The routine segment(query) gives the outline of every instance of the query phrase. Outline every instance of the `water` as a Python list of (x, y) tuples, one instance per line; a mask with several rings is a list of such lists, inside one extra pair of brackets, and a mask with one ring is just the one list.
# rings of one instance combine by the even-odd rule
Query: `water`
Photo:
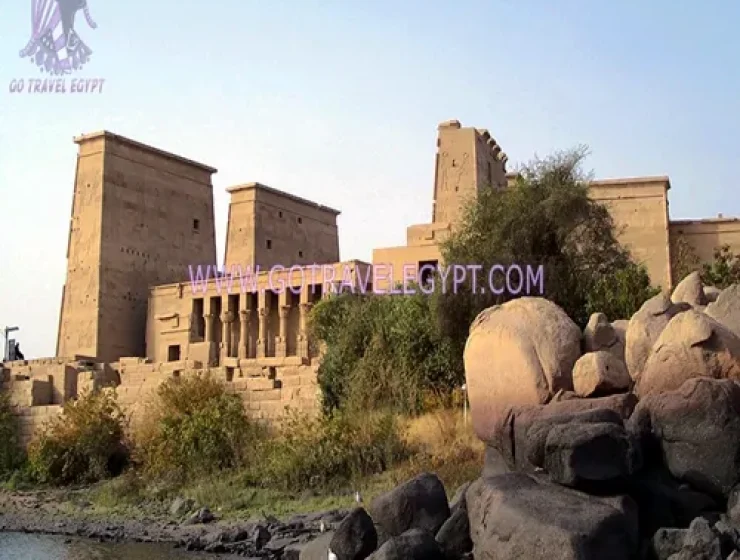
[[(130, 543), (122, 544), (102, 543), (81, 539), (71, 539), (67, 537), (16, 533), (0, 533), (0, 560), (202, 560), (206, 558), (212, 560), (217, 557), (186, 552), (175, 549), (170, 545)], [(223, 560), (227, 557), (221, 556), (218, 560)]]

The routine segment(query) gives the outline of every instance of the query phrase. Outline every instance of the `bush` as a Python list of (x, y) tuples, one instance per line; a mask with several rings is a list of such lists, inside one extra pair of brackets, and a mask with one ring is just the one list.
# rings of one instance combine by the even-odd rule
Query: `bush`
[(200, 476), (241, 465), (251, 450), (247, 448), (261, 434), (261, 430), (247, 418), (241, 397), (228, 393), (222, 383), (210, 377), (189, 376), (182, 378), (173, 378), (159, 387), (155, 404), (146, 414), (137, 435), (134, 459), (142, 465), (145, 475), (159, 479), (166, 479), (178, 483)]
[(124, 444), (124, 416), (117, 403), (115, 393), (106, 390), (98, 392), (81, 394), (78, 399), (68, 401), (58, 417), (48, 423), (29, 447), (29, 469), (34, 479), (41, 483), (64, 484), (94, 482), (120, 473), (126, 461), (126, 448)]
[(338, 411), (331, 415), (320, 417), (310, 417), (294, 412), (285, 417), (278, 436), (264, 442), (259, 451), (260, 461), (251, 472), (250, 478), (252, 483), (294, 491), (304, 490), (308, 487), (328, 487), (354, 481), (363, 476), (382, 472), (408, 456), (395, 415), (387, 412), (364, 413), (360, 416)]
[(714, 286), (722, 290), (733, 284), (740, 283), (740, 258), (732, 252), (729, 245), (724, 245), (715, 249), (712, 262), (704, 264), (701, 271), (701, 278), (704, 285), (710, 286)]
[(587, 314), (602, 312), (612, 321), (620, 319), (630, 319), (639, 309), (645, 301), (660, 293), (660, 288), (650, 288), (648, 272), (644, 266), (631, 263), (624, 268), (613, 272), (598, 279), (591, 290), (587, 295)]
[(13, 413), (9, 396), (6, 392), (0, 392), (0, 476), (4, 477), (8, 475), (21, 465), (22, 461), (22, 454), (19, 443), (19, 431), (17, 419)]
[(430, 298), (420, 293), (412, 295), (358, 295), (347, 293), (322, 299), (311, 313), (310, 326), (315, 337), (327, 345), (319, 369), (319, 383), (322, 390), (324, 407), (327, 413), (338, 408), (390, 408), (399, 412), (416, 413), (423, 409), (425, 395), (430, 392), (447, 392), (457, 384), (462, 383), (462, 368), (456, 365), (450, 344), (438, 331)]

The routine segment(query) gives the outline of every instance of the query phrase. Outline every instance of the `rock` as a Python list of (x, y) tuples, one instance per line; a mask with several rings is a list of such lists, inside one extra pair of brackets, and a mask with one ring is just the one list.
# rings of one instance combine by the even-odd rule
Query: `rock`
[(364, 508), (359, 507), (352, 511), (342, 522), (337, 529), (329, 545), (329, 549), (336, 555), (337, 560), (363, 560), (375, 551), (378, 543), (378, 536), (373, 521)]
[(611, 423), (622, 427), (622, 417), (616, 412), (609, 409), (595, 409), (581, 412), (569, 413), (553, 416), (536, 416), (533, 420), (522, 414), (516, 421), (519, 425), (519, 441), (514, 442), (515, 455), (513, 464), (519, 471), (533, 471), (537, 468), (545, 468), (546, 446), (549, 434), (555, 427), (591, 423)]
[(583, 348), (586, 353), (605, 351), (610, 353), (620, 361), (624, 361), (624, 336), (621, 337), (614, 325), (609, 322), (605, 314), (601, 313), (594, 313), (591, 316), (583, 334)]
[[(580, 421), (618, 421), (629, 418), (637, 402), (633, 393), (600, 398), (586, 399), (578, 398), (550, 403), (546, 405), (513, 408), (508, 410), (501, 427), (497, 430), (500, 436), (497, 446), (508, 468), (532, 471), (536, 465), (529, 459), (530, 449), (539, 456), (544, 452), (544, 445), (547, 431), (552, 424), (572, 422), (576, 414), (591, 412), (576, 419)], [(540, 436), (536, 435), (537, 429), (530, 434), (530, 429), (536, 422), (540, 422)]]
[(170, 514), (175, 517), (180, 517), (191, 511), (195, 504), (193, 500), (179, 497), (172, 501), (170, 508)]
[(721, 519), (714, 524), (714, 531), (719, 537), (721, 553), (723, 558), (728, 556), (732, 552), (740, 548), (740, 531), (731, 525), (724, 519)]
[(704, 291), (699, 271), (694, 271), (685, 277), (675, 288), (671, 297), (672, 303), (687, 303), (693, 306), (703, 306), (708, 304)]
[(655, 392), (677, 390), (687, 380), (694, 377), (740, 379), (740, 338), (717, 321), (696, 310), (689, 310), (674, 317), (665, 328), (656, 342), (644, 366), (642, 374), (636, 382), (635, 391), (640, 398)]
[(714, 286), (704, 286), (703, 289), (706, 301), (707, 301), (707, 305), (716, 301), (722, 291), (718, 288)]
[(374, 499), (370, 507), (370, 513), (373, 519), (389, 536), (394, 537), (414, 528), (423, 529), (435, 535), (442, 525), (450, 516), (450, 511), (444, 486), (436, 475), (429, 473), (424, 473)]
[(485, 442), (496, 440), (495, 431), (509, 406), (547, 403), (558, 390), (572, 390), (572, 367), (580, 355), (581, 333), (578, 327), (559, 306), (543, 298), (523, 297), (487, 309), (480, 313), (471, 326), (464, 354), (467, 390), (473, 427), (479, 438)]
[(711, 496), (683, 487), (662, 468), (653, 467), (642, 471), (630, 478), (628, 492), (639, 508), (640, 534), (648, 537), (654, 534), (660, 527), (684, 528), (688, 527), (692, 520), (703, 514), (717, 509), (718, 504)]
[(630, 375), (633, 380), (638, 379), (646, 362), (654, 343), (668, 323), (674, 316), (689, 308), (688, 304), (679, 305), (673, 304), (666, 294), (661, 293), (646, 301), (630, 320), (626, 331), (625, 360)]
[(666, 560), (673, 555), (681, 551), (685, 535), (688, 531), (685, 529), (661, 528), (656, 531), (653, 537), (651, 543), (652, 552), (656, 560)]
[(691, 524), (684, 536), (681, 550), (671, 555), (668, 560), (722, 560), (720, 543), (718, 535), (714, 532), (708, 522), (702, 518), (697, 518)]
[(631, 379), (624, 363), (609, 351), (596, 351), (585, 354), (576, 361), (572, 372), (574, 391), (577, 396), (586, 397), (604, 396), (620, 392), (626, 392), (630, 387)]
[(463, 507), (459, 507), (443, 525), (440, 529), (436, 536), (436, 540), (445, 556), (448, 560), (455, 560), (472, 551), (472, 542), (470, 538), (470, 530), (467, 510)]
[(690, 484), (696, 489), (717, 497), (726, 497), (740, 480), (740, 385), (733, 381), (698, 377), (685, 382), (679, 390), (662, 393), (654, 393), (641, 400), (627, 424), (629, 430), (640, 442), (646, 457), (662, 456), (668, 469), (674, 477)]
[(582, 487), (587, 490), (612, 481), (622, 481), (631, 474), (631, 448), (627, 433), (621, 424), (609, 423), (575, 423), (553, 426), (547, 436), (544, 454), (544, 467), (553, 481), (571, 487)]
[(740, 485), (735, 485), (731, 490), (728, 496), (727, 505), (727, 514), (731, 521), (736, 524), (740, 526)]
[(733, 284), (718, 294), (715, 301), (708, 304), (706, 308), (705, 313), (720, 323), (740, 337), (740, 284)]
[(206, 524), (211, 522), (215, 520), (215, 517), (207, 507), (202, 507), (191, 515), (185, 523), (189, 525), (196, 524)]
[(501, 451), (492, 445), (488, 444), (485, 447), (484, 464), (482, 474), (483, 477), (494, 476), (499, 474), (503, 474), (511, 470)]
[[(626, 349), (626, 334), (629, 324), (629, 320), (625, 319), (616, 320), (611, 323), (615, 333), (622, 345), (623, 349)], [(624, 354), (620, 359), (625, 360)]]
[(512, 473), (475, 481), (466, 494), (474, 558), (478, 560), (520, 559), (539, 560), (624, 560), (633, 558), (637, 551), (636, 520), (633, 513), (628, 514), (600, 499), (520, 473)]
[(412, 529), (398, 536), (393, 537), (385, 543), (376, 551), (369, 558), (373, 560), (444, 560), (444, 556), (439, 546), (432, 535), (426, 531), (421, 529)]
[(330, 542), (332, 541), (334, 534), (333, 532), (328, 532), (309, 542), (301, 549), (299, 557), (300, 560), (327, 560)]
[(465, 494), (471, 482), (466, 482), (459, 487), (456, 491), (449, 505), (451, 514), (452, 515), (459, 509), (466, 509)]

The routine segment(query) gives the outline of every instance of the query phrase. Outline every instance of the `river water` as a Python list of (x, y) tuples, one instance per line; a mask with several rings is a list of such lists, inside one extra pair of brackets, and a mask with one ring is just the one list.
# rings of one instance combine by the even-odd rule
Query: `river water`
[[(71, 539), (67, 537), (16, 533), (0, 533), (0, 560), (202, 560), (206, 558), (213, 560), (214, 556), (191, 553), (176, 549), (170, 545), (130, 543), (124, 544), (99, 543), (90, 540), (78, 539)], [(218, 560), (225, 560), (226, 557), (222, 556)]]

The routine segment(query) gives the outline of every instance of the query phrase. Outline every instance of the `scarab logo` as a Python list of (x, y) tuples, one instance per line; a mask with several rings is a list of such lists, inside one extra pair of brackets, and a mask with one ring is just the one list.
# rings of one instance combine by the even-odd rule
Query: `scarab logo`
[(94, 29), (98, 27), (90, 15), (87, 0), (32, 0), (32, 34), (27, 46), (19, 53), (22, 58), (30, 57), (41, 71), (55, 75), (63, 75), (81, 69), (90, 58), (92, 51), (74, 29), (75, 17), (78, 11), (82, 10), (88, 25)]
[(93, 51), (82, 38), (75, 28), (76, 15), (81, 11), (89, 27), (96, 30), (97, 26), (89, 11), (87, 0), (31, 0), (31, 36), (26, 46), (19, 53), (21, 58), (28, 59), (36, 66), (41, 73), (54, 77), (48, 78), (15, 79), (11, 80), (9, 89), (11, 93), (79, 93), (101, 93), (105, 80), (98, 78), (75, 78), (68, 81), (66, 76), (82, 69), (90, 60)]

